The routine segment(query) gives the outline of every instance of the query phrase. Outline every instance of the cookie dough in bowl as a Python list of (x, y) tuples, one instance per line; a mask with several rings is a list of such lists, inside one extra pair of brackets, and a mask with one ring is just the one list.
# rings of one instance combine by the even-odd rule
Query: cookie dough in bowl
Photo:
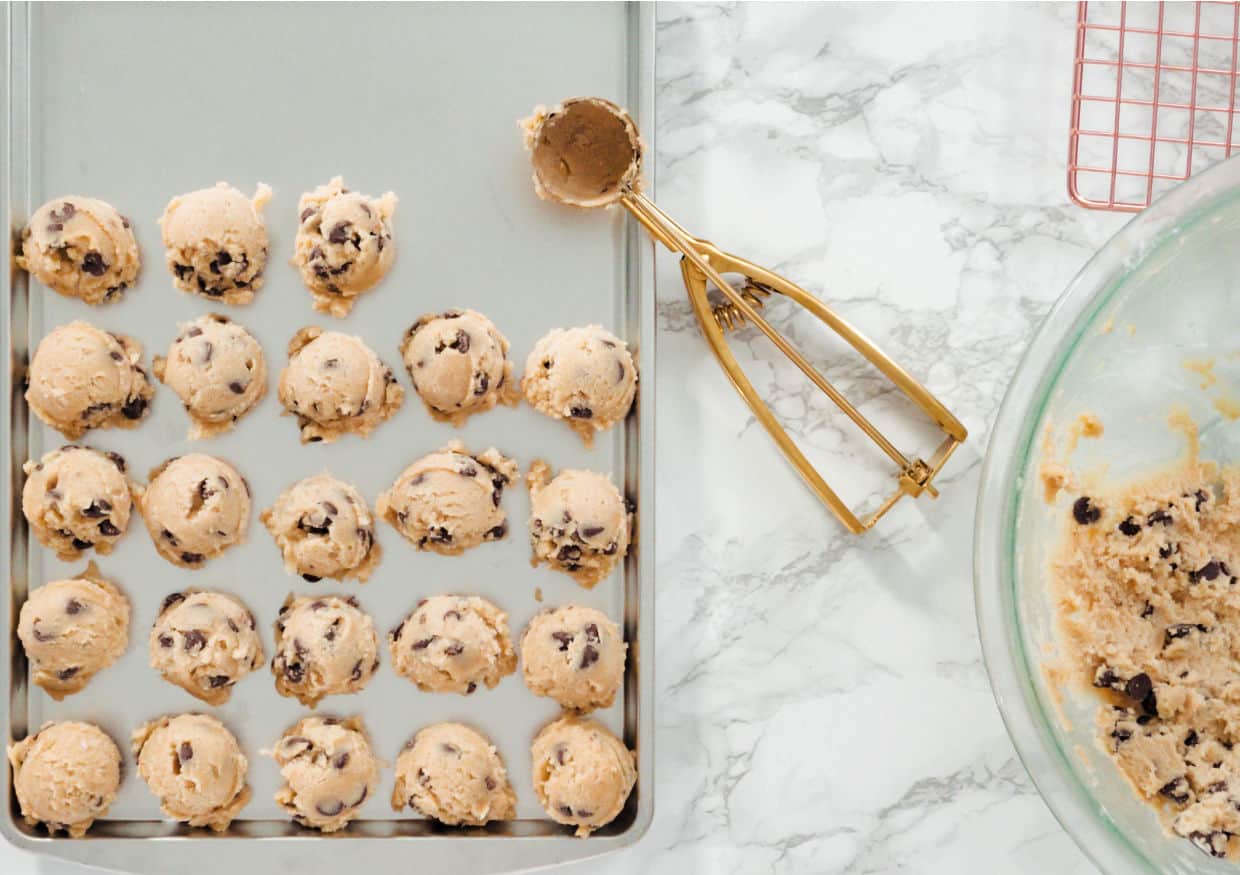
[(129, 600), (111, 582), (101, 577), (93, 562), (77, 577), (50, 582), (33, 590), (21, 607), (17, 633), (30, 664), (33, 682), (57, 700), (82, 690), (95, 674), (113, 664), (127, 649), (130, 612)]
[(337, 440), (342, 434), (353, 433), (364, 437), (398, 410), (403, 402), (404, 390), (397, 382), (392, 372), (359, 337), (307, 326), (297, 333), (288, 345), (289, 363), (280, 376), (279, 398), (286, 411), (297, 417), (302, 443)]
[(54, 329), (40, 341), (30, 362), (25, 397), (32, 411), (39, 419), (73, 441), (90, 429), (112, 427), (132, 428), (147, 415), (153, 390), (141, 361), (143, 349), (140, 343), (126, 336), (102, 330), (86, 322), (76, 321)]
[(109, 554), (128, 528), (132, 509), (131, 485), (126, 476), (126, 461), (118, 454), (68, 444), (46, 454), (39, 461), (29, 460), (22, 466), (27, 478), (22, 491), (22, 510), (32, 533), (41, 544), (54, 552), (61, 561), (71, 561), (80, 557), (84, 551), (93, 549), (100, 555)]
[(132, 746), (138, 773), (158, 800), (165, 816), (193, 827), (207, 827), (221, 832), (227, 829), (252, 796), (246, 781), (248, 762), (235, 737), (216, 717), (203, 714), (187, 713), (164, 717), (145, 723), (133, 733)]
[(293, 260), (313, 298), (314, 309), (341, 318), (349, 313), (360, 295), (373, 287), (386, 275), (395, 257), (392, 222), (397, 200), (391, 191), (376, 199), (344, 188), (342, 176), (301, 196), (298, 206), (299, 223)]
[(228, 430), (261, 400), (267, 389), (267, 374), (264, 354), (258, 341), (243, 326), (220, 314), (209, 313), (180, 326), (180, 332), (170, 346), (166, 357), (156, 356), (153, 361), (154, 374), (179, 396), (191, 420), (189, 439), (207, 438)]
[(509, 781), (502, 757), (487, 737), (473, 728), (460, 723), (438, 723), (420, 730), (400, 753), (395, 766), (396, 778), (391, 803), (394, 811), (401, 811), (405, 806), (447, 825), (483, 826), (492, 821), (510, 820), (515, 817), (515, 794)]
[(129, 220), (108, 203), (92, 198), (72, 195), (50, 201), (37, 209), (23, 233), (17, 264), (41, 283), (61, 295), (78, 298), (91, 305), (119, 300), (125, 290), (135, 282), (140, 268), (140, 254)]
[(595, 472), (583, 470), (564, 470), (552, 479), (549, 465), (537, 459), (526, 476), (531, 498), (530, 533), (533, 565), (544, 564), (570, 575), (582, 586), (590, 588), (608, 576), (626, 554), (630, 544), (631, 518), (628, 503), (608, 478)]
[(488, 318), (472, 310), (449, 310), (441, 313), (424, 315), (407, 331), (401, 346), (401, 356), (416, 391), (433, 418), (459, 426), (472, 414), (492, 409), (497, 403), (516, 404), (519, 396), (512, 378), (512, 367), (507, 358), (509, 343)]
[(198, 568), (230, 547), (245, 540), (250, 517), (251, 503), (249, 484), (231, 465), (217, 458), (201, 454), (190, 454), (168, 460), (151, 472), (149, 485), (139, 491), (141, 509), (145, 524), (158, 552), (173, 564), (187, 568)]
[(544, 415), (565, 421), (579, 434), (587, 446), (592, 446), (595, 433), (606, 430), (625, 419), (634, 400), (638, 378), (635, 363), (625, 343), (598, 325), (553, 330), (539, 340), (528, 356), (522, 381), (522, 389), (529, 404)]
[(533, 618), (521, 637), (521, 657), (525, 684), (534, 695), (550, 697), (565, 708), (584, 712), (612, 706), (623, 679), (627, 646), (619, 629), (606, 615), (597, 609), (576, 605), (566, 605), (543, 611)]
[(374, 519), (363, 497), (353, 486), (324, 473), (301, 480), (281, 493), (272, 507), (259, 516), (281, 550), (286, 571), (299, 575), (309, 582), (316, 582), (325, 577), (340, 580), (354, 578), (365, 583), (377, 564), (382, 551), (374, 536)]
[(624, 746), (623, 742), (601, 724), (589, 719), (567, 716), (556, 720), (544, 727), (535, 738), (531, 750), (534, 788), (539, 802), (553, 821), (575, 827), (577, 836), (584, 837), (615, 819), (621, 811), (636, 781), (635, 755)]
[(213, 187), (197, 190), (172, 198), (159, 221), (168, 268), (178, 289), (229, 304), (247, 304), (262, 286), (268, 251), (268, 236), (262, 213), (271, 196), (270, 186), (260, 183), (253, 197), (249, 198), (225, 182), (219, 182)]
[(229, 700), (233, 685), (264, 662), (264, 654), (253, 614), (237, 598), (224, 593), (188, 589), (165, 598), (149, 639), (150, 664), (168, 681), (208, 704), (219, 705)]
[(389, 633), (388, 642), (393, 665), (397, 673), (414, 683), (424, 692), (443, 692), (472, 693), (481, 685), (492, 688), (516, 669), (516, 659), (507, 624), (507, 615), (494, 604), (479, 597), (443, 595), (421, 600), (411, 614)]
[(291, 594), (286, 600), (274, 625), (276, 650), (271, 665), (277, 691), (283, 696), (297, 698), (304, 706), (313, 707), (327, 695), (357, 693), (365, 687), (378, 669), (378, 638), (371, 617), (362, 610), (355, 598), (333, 595), (296, 597)]
[(13, 776), (13, 786), (24, 820), (32, 826), (41, 824), (52, 834), (63, 832), (74, 838), (84, 835), (96, 819), (104, 817), (115, 798), (120, 785), (122, 764), (121, 753), (114, 741), (100, 728), (90, 723), (69, 721), (45, 723), (34, 735), (9, 745), (8, 756)]
[(301, 720), (286, 731), (271, 754), (279, 766), (285, 783), (275, 794), (276, 801), (298, 824), (328, 833), (343, 829), (360, 814), (360, 808), (374, 792), (378, 784), (379, 766), (360, 718), (342, 719), (312, 716)]

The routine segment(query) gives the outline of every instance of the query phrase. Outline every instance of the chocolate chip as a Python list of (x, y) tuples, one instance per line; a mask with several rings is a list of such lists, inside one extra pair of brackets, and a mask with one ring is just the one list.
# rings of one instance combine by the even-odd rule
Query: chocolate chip
[(1168, 645), (1174, 640), (1186, 637), (1194, 631), (1206, 631), (1206, 627), (1200, 624), (1181, 623), (1168, 626), (1165, 631), (1164, 643), (1164, 647)]
[(103, 518), (109, 515), (113, 509), (111, 503), (105, 499), (100, 498), (92, 500), (90, 504), (85, 508), (81, 512), (84, 517), (92, 519), (98, 519)]
[(74, 666), (60, 670), (57, 674), (58, 679), (62, 680), (68, 680), (76, 675), (79, 671), (80, 667)]
[(320, 803), (316, 803), (315, 810), (320, 814), (326, 817), (333, 817), (341, 813), (345, 807), (343, 801), (337, 800), (335, 802), (326, 804)]
[(183, 593), (175, 592), (168, 595), (164, 600), (161, 607), (161, 614), (165, 612), (174, 605), (185, 600), (186, 597)]
[(431, 637), (415, 641), (412, 645), (412, 650), (421, 650), (425, 649), (434, 641), (436, 636), (431, 636)]
[(353, 667), (351, 673), (351, 679), (355, 681), (360, 680), (362, 676), (362, 660), (358, 660)]
[(471, 464), (466, 463), (460, 468), (459, 473), (462, 477), (471, 478), (477, 476), (478, 470), (476, 466)]
[(1124, 691), (1129, 698), (1137, 701), (1141, 701), (1151, 694), (1153, 687), (1152, 682), (1148, 674), (1144, 673), (1139, 673), (1127, 681)]
[(1137, 535), (1141, 530), (1141, 526), (1135, 522), (1132, 516), (1129, 516), (1119, 524), (1118, 529), (1124, 535), (1130, 537)]
[(128, 400), (121, 409), (123, 416), (130, 420), (136, 420), (142, 417), (147, 408), (148, 404), (147, 400), (141, 397), (137, 397)]
[(1185, 746), (1192, 747), (1199, 743), (1199, 736), (1195, 730), (1190, 729), (1184, 740)]
[(111, 460), (123, 474), (126, 470), (126, 463), (123, 457), (117, 453), (110, 451), (105, 451), (105, 456)]
[(489, 387), (489, 376), (485, 373), (481, 373), (477, 375), (477, 386), (474, 391), (475, 396), (479, 396), (485, 394)]
[(343, 244), (348, 238), (348, 230), (352, 224), (348, 222), (343, 222), (335, 225), (330, 231), (328, 237), (329, 242), (335, 244)]
[(582, 405), (575, 405), (570, 408), (570, 415), (572, 418), (585, 419), (589, 419), (593, 417), (593, 411), (589, 407)]
[(1188, 802), (1190, 798), (1190, 789), (1187, 781), (1185, 777), (1177, 777), (1160, 788), (1159, 794), (1178, 804), (1182, 805)]
[(1142, 619), (1143, 618), (1148, 618), (1154, 613), (1154, 609), (1152, 605), (1147, 601), (1146, 601), (1140, 615)]
[(600, 636), (597, 624), (591, 623), (585, 627), (585, 632), (587, 637), (587, 641), (598, 643), (600, 640)]
[(304, 580), (308, 582), (315, 583), (321, 581), (322, 577), (312, 574), (304, 573), (301, 575)]
[(109, 520), (105, 519), (98, 524), (97, 528), (101, 535), (108, 537), (115, 537), (120, 535), (120, 530)]
[(571, 544), (562, 546), (556, 554), (556, 559), (562, 562), (579, 560), (582, 555), (580, 547)]
[(617, 376), (616, 383), (624, 382), (626, 371), (623, 363), (617, 360), (616, 364), (617, 366)]
[(563, 805), (559, 807), (559, 811), (563, 816), (568, 817), (573, 817), (573, 812), (570, 806)]
[(458, 330), (453, 341), (449, 346), (462, 354), (468, 352), (471, 346), (471, 339), (469, 334), (463, 330)]
[(603, 526), (596, 526), (588, 526), (580, 528), (580, 533), (583, 538), (592, 538), (603, 532)]
[(309, 218), (317, 213), (317, 209), (313, 207), (305, 207), (300, 214), (300, 222), (304, 223)]
[[(1141, 702), (1141, 706), (1146, 716), (1151, 718), (1158, 717), (1157, 700), (1155, 692), (1151, 691)], [(1139, 718), (1139, 721), (1145, 718)]]
[(1131, 739), (1132, 735), (1132, 731), (1126, 728), (1118, 727), (1112, 731), (1111, 736), (1116, 742), (1116, 750), (1123, 743)]
[(50, 222), (46, 227), (49, 232), (57, 232), (62, 231), (64, 227), (63, 223), (59, 222)]
[(496, 789), (497, 784), (494, 778), (488, 775), (484, 780), (484, 786), (488, 791), (492, 791)]
[(1086, 496), (1082, 496), (1076, 500), (1073, 506), (1073, 517), (1078, 524), (1085, 525), (1091, 524), (1098, 521), (1101, 516), (1101, 510), (1093, 505), (1090, 498)]
[(585, 669), (596, 663), (599, 658), (599, 652), (593, 645), (587, 644), (583, 649), (579, 669)]
[(506, 535), (507, 529), (507, 523), (503, 523), (492, 528), (485, 533), (485, 538), (495, 540), (501, 539)]
[(65, 605), (65, 613), (71, 615), (75, 615), (83, 610), (84, 606), (81, 602), (73, 598), (69, 598)]
[(436, 543), (448, 544), (453, 542), (453, 535), (444, 527), (429, 527), (429, 540)]
[(492, 492), (492, 499), (494, 507), (499, 507), (502, 497), (502, 487), (496, 486)]
[(182, 552), (180, 555), (181, 560), (187, 564), (197, 564), (203, 562), (205, 558), (204, 554), (191, 552)]
[(81, 267), (83, 271), (95, 277), (102, 276), (105, 272), (107, 267), (100, 253), (92, 250), (87, 253), (84, 258)]
[(285, 664), (283, 672), (286, 679), (292, 683), (300, 683), (304, 677), (304, 670), (302, 665), (298, 662), (293, 662)]
[(186, 651), (201, 650), (205, 648), (207, 640), (206, 636), (202, 631), (196, 630), (192, 630), (184, 634), (184, 647)]
[(223, 249), (217, 252), (216, 259), (220, 265), (228, 265), (233, 261), (231, 254)]
[(1147, 526), (1152, 526), (1156, 524), (1160, 524), (1167, 526), (1172, 524), (1173, 520), (1172, 516), (1167, 511), (1159, 509), (1148, 515), (1146, 520)]
[(604, 555), (610, 556), (615, 554), (618, 550), (618, 545), (616, 541), (611, 541), (603, 550)]
[(74, 536), (72, 540), (72, 547), (79, 551), (88, 549), (93, 547), (93, 543)]
[(57, 221), (64, 222), (72, 218), (76, 213), (76, 208), (74, 204), (68, 201), (63, 201), (59, 211), (54, 209), (49, 212), (49, 217)]
[(542, 365), (543, 369), (549, 370), (552, 366), (552, 360), (548, 359), (542, 360)]
[(173, 637), (162, 634), (158, 637), (158, 641), (161, 647), (166, 648), (171, 648), (174, 642)]
[(32, 631), (36, 641), (43, 642), (50, 641), (57, 637), (55, 633), (45, 633), (40, 631), (37, 619), (32, 625)]
[(214, 675), (209, 678), (209, 686), (213, 689), (228, 685), (231, 681), (231, 678), (225, 675)]
[(1230, 834), (1220, 830), (1211, 832), (1195, 831), (1189, 834), (1188, 838), (1197, 848), (1215, 858), (1226, 858)]
[(1201, 580), (1212, 581), (1218, 577), (1221, 569), (1217, 561), (1211, 560), (1201, 568), (1195, 571), (1189, 571), (1188, 578), (1190, 583), (1195, 583)]
[(559, 643), (558, 650), (562, 652), (567, 650), (574, 638), (572, 634), (558, 630), (551, 633), (550, 637)]
[(1205, 793), (1217, 793), (1226, 791), (1228, 785), (1226, 781), (1220, 780), (1221, 781), (1214, 782), (1208, 785), (1205, 789)]

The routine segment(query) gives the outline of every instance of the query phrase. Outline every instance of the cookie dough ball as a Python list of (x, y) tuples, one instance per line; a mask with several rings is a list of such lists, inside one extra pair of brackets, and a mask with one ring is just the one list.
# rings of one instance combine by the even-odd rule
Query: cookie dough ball
[(371, 617), (361, 610), (356, 598), (331, 595), (295, 597), (291, 595), (286, 600), (275, 623), (276, 652), (271, 664), (277, 690), (282, 696), (295, 697), (305, 706), (313, 707), (327, 695), (357, 693), (365, 687), (378, 669), (378, 639)]
[(66, 832), (73, 837), (82, 837), (96, 819), (104, 817), (117, 794), (121, 778), (121, 755), (117, 746), (107, 734), (93, 724), (71, 721), (46, 723), (36, 734), (8, 746), (8, 758), (13, 771), (13, 786), (25, 821), (31, 825), (43, 824), (51, 833)]
[(179, 396), (191, 419), (190, 439), (206, 438), (228, 430), (260, 401), (267, 391), (267, 374), (264, 354), (258, 341), (245, 328), (223, 315), (207, 314), (180, 326), (180, 332), (169, 348), (167, 357), (157, 356), (153, 362), (154, 374)]
[(287, 730), (272, 753), (286, 783), (275, 795), (276, 802), (289, 813), (295, 822), (327, 833), (341, 830), (360, 814), (360, 808), (374, 791), (378, 783), (379, 767), (359, 717), (343, 720), (330, 717), (306, 717)]
[(368, 579), (380, 559), (381, 549), (374, 537), (374, 520), (361, 494), (352, 486), (326, 473), (301, 480), (281, 493), (272, 507), (261, 514), (260, 518), (281, 550), (286, 570), (314, 583), (325, 577), (341, 580), (355, 578), (363, 582)]
[(472, 694), (481, 683), (491, 689), (516, 669), (516, 659), (507, 624), (507, 615), (491, 602), (478, 597), (442, 595), (420, 601), (414, 611), (388, 635), (388, 641), (393, 665), (397, 673), (416, 684), (422, 691)]
[(460, 426), (471, 414), (489, 410), (499, 402), (515, 404), (517, 399), (512, 380), (512, 365), (507, 359), (509, 343), (488, 318), (472, 310), (451, 310), (441, 313), (422, 316), (407, 332), (401, 346), (401, 355), (414, 387), (433, 418)]
[(30, 363), (25, 398), (38, 419), (74, 441), (89, 429), (104, 427), (133, 427), (146, 416), (154, 390), (141, 363), (142, 345), (130, 337), (101, 330), (86, 322), (76, 321), (55, 329), (40, 342)]
[(397, 382), (392, 372), (360, 338), (314, 327), (300, 329), (290, 342), (288, 349), (289, 363), (280, 376), (279, 399), (286, 410), (298, 418), (302, 443), (323, 441), (332, 442), (347, 432), (365, 436), (395, 413), (403, 404), (404, 390)]
[(78, 298), (91, 305), (119, 300), (123, 293), (136, 279), (140, 266), (139, 250), (128, 220), (107, 202), (91, 198), (72, 195), (50, 201), (36, 210), (24, 232), (17, 263), (43, 284), (61, 295)]
[(636, 781), (635, 755), (624, 746), (623, 742), (602, 725), (592, 720), (569, 716), (558, 719), (544, 727), (536, 737), (532, 746), (533, 781), (537, 798), (550, 817), (559, 823), (576, 827), (576, 836), (583, 837), (612, 821), (621, 811)]
[(418, 732), (402, 751), (396, 762), (396, 778), (392, 798), (392, 808), (398, 812), (407, 805), (415, 811), (448, 825), (483, 826), (490, 821), (508, 820), (515, 817), (515, 794), (510, 784), (502, 758), (486, 736), (466, 725), (448, 722), (431, 725)]
[(487, 540), (499, 540), (507, 533), (506, 517), (501, 507), (503, 489), (518, 472), (515, 463), (492, 448), (478, 455), (468, 455), (461, 441), (454, 441), (440, 451), (424, 456), (405, 469), (390, 489), (381, 494), (376, 503), (376, 512), (420, 550), (430, 550), (447, 555), (456, 555)]
[(27, 476), (22, 493), (22, 509), (31, 531), (39, 542), (53, 551), (62, 561), (71, 561), (80, 557), (83, 551), (93, 549), (100, 555), (109, 554), (128, 526), (132, 509), (131, 486), (126, 476), (126, 462), (119, 454), (70, 445), (50, 452), (37, 462), (30, 460), (22, 467)]
[(140, 493), (140, 505), (145, 524), (158, 552), (175, 565), (188, 568), (198, 568), (231, 546), (245, 540), (251, 505), (249, 484), (231, 465), (217, 458), (201, 454), (190, 454), (168, 460), (151, 472), (149, 485)]
[(550, 697), (566, 708), (584, 712), (612, 706), (623, 679), (627, 646), (618, 627), (600, 610), (576, 605), (566, 605), (539, 613), (528, 625), (521, 638), (521, 652), (525, 685), (536, 695)]
[(314, 309), (341, 318), (350, 312), (359, 295), (376, 285), (388, 271), (395, 257), (391, 220), (398, 200), (391, 191), (376, 199), (348, 190), (339, 176), (300, 197), (298, 208), (300, 223), (296, 237), (293, 263), (300, 271), (303, 281), (312, 294)]
[(268, 251), (268, 235), (261, 212), (271, 197), (271, 188), (260, 182), (252, 199), (226, 183), (220, 182), (215, 186), (180, 195), (170, 201), (159, 221), (168, 268), (178, 289), (230, 304), (247, 304), (262, 286)]
[(195, 697), (211, 705), (223, 704), (230, 698), (232, 686), (263, 662), (264, 654), (253, 614), (235, 597), (222, 593), (188, 589), (181, 593), (173, 593), (166, 597), (151, 633), (149, 647), (151, 665), (168, 681), (181, 687)]
[(233, 734), (216, 717), (200, 714), (183, 714), (175, 716), (166, 716), (147, 723), (133, 733), (132, 746), (139, 774), (159, 801), (164, 815), (194, 827), (208, 827), (217, 831), (225, 831), (252, 796), (246, 781), (248, 762)]
[(607, 477), (594, 472), (582, 470), (563, 470), (552, 480), (546, 462), (534, 461), (527, 476), (531, 497), (530, 529), (533, 566), (544, 563), (571, 576), (582, 586), (590, 588), (609, 575), (626, 554), (630, 543), (631, 519), (626, 501)]
[(130, 608), (128, 600), (114, 585), (100, 576), (93, 562), (76, 578), (53, 581), (32, 591), (21, 609), (17, 632), (33, 671), (33, 681), (58, 701), (84, 688), (95, 674), (113, 664), (127, 648)]
[(634, 399), (638, 377), (634, 362), (625, 344), (600, 326), (591, 325), (585, 327), (553, 330), (538, 341), (528, 357), (522, 382), (522, 389), (529, 404), (547, 416), (565, 421), (580, 435), (587, 446), (591, 446), (595, 432), (606, 430), (626, 417)]

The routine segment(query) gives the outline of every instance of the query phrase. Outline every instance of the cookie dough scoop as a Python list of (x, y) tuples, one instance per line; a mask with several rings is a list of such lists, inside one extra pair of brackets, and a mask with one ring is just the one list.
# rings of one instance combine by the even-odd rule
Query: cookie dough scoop
[(391, 802), (393, 810), (400, 811), (406, 807), (450, 826), (462, 825), (483, 826), (492, 821), (510, 820), (515, 817), (515, 794), (510, 784), (502, 757), (486, 736), (469, 726), (451, 722), (431, 725), (418, 732), (402, 751), (395, 764), (396, 778)]
[(288, 729), (271, 753), (286, 783), (275, 794), (276, 801), (298, 824), (328, 833), (343, 829), (360, 814), (360, 808), (374, 792), (378, 784), (379, 766), (360, 718), (306, 717)]
[(612, 706), (623, 680), (627, 646), (618, 627), (600, 610), (578, 605), (565, 605), (541, 612), (532, 619), (521, 637), (521, 657), (525, 684), (533, 694), (552, 698), (566, 709), (584, 712)]
[(230, 547), (245, 540), (251, 512), (250, 488), (244, 477), (223, 460), (202, 454), (190, 454), (168, 460), (151, 472), (149, 485), (139, 491), (142, 514), (149, 534), (159, 554), (175, 565), (191, 569), (198, 568)]
[(481, 684), (491, 689), (516, 669), (516, 657), (509, 633), (506, 614), (491, 602), (480, 597), (443, 595), (420, 600), (414, 611), (389, 633), (388, 642), (393, 665), (397, 673), (414, 683), (424, 692), (452, 692), (471, 695)]
[(551, 478), (549, 465), (537, 459), (531, 466), (526, 478), (531, 497), (530, 533), (533, 565), (545, 564), (572, 577), (583, 587), (591, 588), (609, 575), (626, 554), (629, 546), (632, 521), (627, 501), (606, 476), (592, 471), (568, 469)]
[(159, 221), (168, 269), (173, 276), (176, 287), (186, 292), (230, 304), (248, 304), (262, 286), (268, 251), (268, 235), (262, 212), (271, 197), (271, 187), (260, 183), (251, 199), (224, 181), (213, 186), (177, 196), (170, 201)]
[(115, 798), (120, 785), (122, 761), (120, 752), (114, 741), (99, 727), (85, 722), (46, 722), (35, 735), (9, 745), (8, 757), (13, 773), (13, 786), (24, 820), (32, 826), (42, 824), (52, 833), (63, 832), (74, 838), (84, 835), (96, 819), (104, 817)]
[(365, 583), (379, 561), (381, 550), (374, 533), (374, 519), (362, 495), (352, 486), (328, 474), (319, 474), (300, 481), (282, 492), (273, 506), (262, 513), (260, 518), (281, 550), (286, 570), (310, 582), (317, 582), (325, 577), (340, 580), (354, 578)]
[(37, 461), (29, 460), (22, 466), (27, 478), (22, 491), (22, 510), (32, 533), (41, 544), (55, 552), (61, 561), (73, 561), (92, 548), (98, 555), (108, 555), (127, 530), (132, 512), (132, 486), (126, 475), (126, 461), (118, 454), (75, 445), (67, 445), (50, 452)]
[(239, 599), (224, 593), (188, 589), (183, 592), (174, 592), (165, 598), (149, 639), (149, 663), (168, 681), (208, 704), (221, 705), (229, 700), (232, 688), (239, 680), (263, 663), (264, 655), (254, 616)]
[(166, 816), (194, 827), (208, 827), (219, 832), (226, 830), (252, 796), (246, 781), (248, 762), (235, 737), (216, 717), (203, 714), (187, 713), (164, 717), (145, 723), (133, 733), (132, 746), (139, 774), (160, 802), (161, 809)]
[(61, 295), (78, 298), (91, 305), (119, 300), (126, 289), (134, 283), (140, 270), (140, 254), (130, 221), (108, 203), (93, 198), (71, 195), (49, 201), (36, 210), (23, 233), (17, 264), (41, 283)]
[(512, 366), (507, 357), (509, 343), (489, 319), (476, 311), (456, 309), (422, 316), (406, 333), (401, 346), (401, 356), (415, 390), (433, 418), (460, 426), (470, 415), (492, 409), (498, 403), (516, 405), (518, 397), (512, 376)]
[(539, 802), (550, 817), (559, 823), (575, 827), (577, 837), (584, 837), (615, 819), (622, 810), (636, 780), (635, 755), (624, 746), (623, 742), (601, 724), (589, 719), (567, 716), (556, 720), (543, 728), (535, 738), (531, 750), (534, 788)]
[(636, 366), (625, 344), (598, 324), (589, 326), (553, 330), (539, 340), (528, 356), (522, 381), (522, 389), (529, 404), (545, 415), (565, 422), (577, 432), (587, 447), (592, 446), (595, 433), (609, 429), (626, 418), (635, 397), (638, 379)]
[(277, 691), (282, 696), (297, 698), (303, 705), (313, 708), (327, 695), (356, 693), (364, 689), (378, 669), (378, 638), (371, 617), (363, 611), (355, 598), (333, 595), (296, 597), (289, 594), (274, 625), (276, 649), (271, 665)]

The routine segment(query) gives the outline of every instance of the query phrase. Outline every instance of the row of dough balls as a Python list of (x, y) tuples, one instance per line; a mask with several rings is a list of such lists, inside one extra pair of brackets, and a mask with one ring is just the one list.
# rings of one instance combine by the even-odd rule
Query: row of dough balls
[[(228, 304), (248, 304), (262, 287), (270, 249), (263, 211), (272, 196), (271, 187), (260, 183), (252, 199), (224, 182), (172, 198), (159, 221), (167, 268), (177, 289)], [(341, 318), (348, 314), (359, 296), (379, 283), (392, 265), (396, 250), (391, 222), (398, 198), (389, 191), (377, 199), (348, 190), (339, 176), (301, 196), (298, 205), (298, 223), (293, 260), (317, 310)], [(22, 234), (18, 264), (51, 290), (93, 305), (118, 300), (136, 280), (142, 263), (130, 219), (102, 200), (72, 195), (51, 200), (36, 211)]]
[[(139, 510), (157, 553), (177, 566), (196, 570), (246, 538), (252, 511), (249, 482), (227, 461), (200, 453), (171, 458), (154, 469), (145, 488), (130, 482), (122, 455), (69, 444), (26, 464), (21, 509), (35, 537), (64, 561), (78, 560), (87, 549), (106, 556), (127, 530), (133, 510)], [(507, 535), (508, 521), (502, 506), (503, 491), (518, 475), (517, 463), (493, 448), (473, 455), (456, 441), (411, 463), (376, 501), (376, 513), (419, 550), (451, 555)], [(569, 468), (552, 477), (549, 465), (536, 459), (525, 477), (531, 496), (531, 563), (564, 572), (588, 589), (607, 577), (628, 553), (633, 525), (631, 506), (605, 474)], [(351, 485), (326, 473), (305, 478), (286, 489), (260, 517), (281, 551), (286, 570), (314, 583), (323, 578), (367, 580), (381, 557), (374, 520), (364, 497)]]
[[(508, 341), (487, 317), (471, 310), (451, 310), (421, 317), (406, 331), (399, 351), (414, 388), (432, 417), (458, 425), (471, 415), (504, 403), (515, 407), (521, 393), (537, 411), (569, 424), (589, 447), (595, 434), (625, 420), (635, 396), (638, 374), (627, 345), (598, 325), (553, 330), (541, 338), (530, 353), (519, 390), (513, 383)], [(142, 345), (128, 336), (104, 331), (82, 320), (55, 328), (39, 344), (30, 363), (25, 397), (37, 417), (72, 441), (96, 427), (134, 427), (147, 415), (154, 390), (142, 359)], [(289, 363), (280, 376), (278, 394), (285, 413), (297, 418), (302, 442), (333, 441), (350, 432), (364, 437), (403, 406), (404, 391), (387, 365), (358, 337), (311, 326), (300, 329), (288, 344)], [(228, 430), (263, 398), (268, 388), (264, 351), (249, 330), (225, 316), (211, 313), (181, 325), (166, 355), (153, 358), (153, 373), (179, 396), (191, 420), (190, 439), (205, 438)]]
[[(233, 733), (214, 716), (186, 713), (148, 722), (133, 733), (132, 746), (138, 773), (157, 797), (166, 816), (189, 825), (225, 831), (249, 800), (248, 761)], [(76, 837), (83, 836), (95, 820), (105, 817), (122, 781), (122, 756), (116, 744), (102, 729), (90, 723), (73, 721), (47, 723), (35, 734), (8, 746), (15, 790), (25, 821)], [(515, 818), (515, 796), (501, 754), (484, 734), (462, 723), (437, 723), (420, 730), (397, 755), (392, 807), (396, 812), (408, 808), (448, 825), (478, 825)], [(289, 728), (267, 754), (276, 760), (285, 783), (275, 794), (276, 802), (300, 825), (334, 833), (348, 826), (377, 788), (380, 766), (360, 719), (309, 716)], [(565, 715), (543, 727), (532, 742), (533, 785), (537, 799), (552, 820), (573, 827), (581, 838), (613, 820), (621, 811), (636, 781), (635, 756), (612, 732), (594, 720)]]

